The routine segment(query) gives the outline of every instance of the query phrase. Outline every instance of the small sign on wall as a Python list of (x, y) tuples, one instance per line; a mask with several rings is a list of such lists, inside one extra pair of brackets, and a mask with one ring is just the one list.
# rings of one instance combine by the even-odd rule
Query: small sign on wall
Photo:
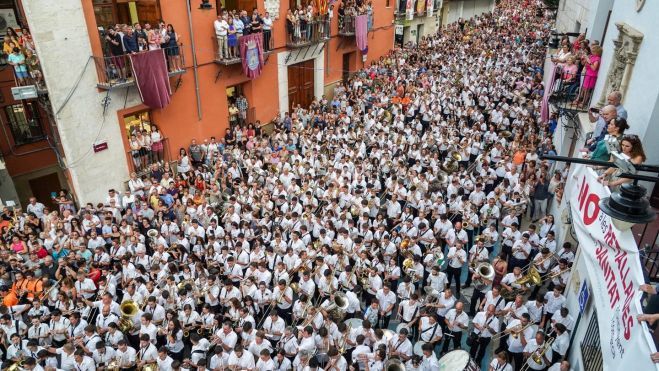
[(108, 145), (107, 141), (101, 141), (93, 144), (93, 149), (95, 153), (97, 153), (108, 149)]

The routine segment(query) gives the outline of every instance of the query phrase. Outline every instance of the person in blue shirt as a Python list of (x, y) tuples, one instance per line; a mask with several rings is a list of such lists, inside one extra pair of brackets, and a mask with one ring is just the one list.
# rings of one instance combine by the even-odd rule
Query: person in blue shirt
[(136, 35), (133, 31), (132, 28), (127, 28), (126, 33), (123, 38), (124, 50), (125, 48), (126, 53), (137, 53), (139, 50), (138, 43)]

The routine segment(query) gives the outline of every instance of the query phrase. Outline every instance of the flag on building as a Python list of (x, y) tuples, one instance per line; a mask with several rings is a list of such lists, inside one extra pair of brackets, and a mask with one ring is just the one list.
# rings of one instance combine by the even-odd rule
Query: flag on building
[(256, 33), (243, 36), (239, 39), (240, 45), (240, 49), (243, 71), (245, 75), (251, 79), (255, 79), (261, 74), (264, 63), (263, 54), (263, 33)]
[(165, 57), (164, 49), (153, 50), (129, 55), (134, 78), (141, 98), (144, 104), (151, 108), (165, 108), (170, 102), (172, 93), (169, 79), (167, 63)]
[(364, 14), (365, 15), (359, 15), (355, 17), (355, 33), (356, 43), (359, 50), (364, 54), (368, 49), (368, 15)]

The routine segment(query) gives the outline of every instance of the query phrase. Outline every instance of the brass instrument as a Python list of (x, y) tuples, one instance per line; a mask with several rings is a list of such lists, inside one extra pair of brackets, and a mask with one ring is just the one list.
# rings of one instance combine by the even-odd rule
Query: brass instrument
[(118, 326), (120, 330), (125, 333), (131, 331), (134, 326), (132, 318), (139, 312), (139, 308), (135, 302), (131, 300), (127, 300), (120, 305), (121, 318), (120, 318)]
[(490, 263), (486, 262), (482, 262), (475, 267), (475, 273), (479, 275), (483, 280), (492, 281), (495, 276), (495, 271), (493, 267)]
[(344, 354), (345, 350), (346, 350), (347, 340), (350, 335), (352, 328), (352, 324), (349, 324), (348, 328), (346, 333), (341, 340), (341, 345), (339, 348), (339, 354)]
[[(546, 340), (542, 347), (535, 350), (530, 356), (530, 357), (536, 364), (541, 365), (543, 364), (543, 358), (548, 349), (550, 349), (550, 348), (553, 343), (555, 339), (553, 337), (547, 340)], [(530, 365), (527, 361), (526, 364), (522, 367), (521, 371), (527, 371), (530, 367)], [(540, 350), (540, 352), (537, 351)]]
[(106, 371), (119, 371), (120, 369), (119, 362), (117, 358), (116, 358), (111, 361), (111, 363), (110, 361), (106, 367)]
[(520, 324), (509, 329), (505, 329), (502, 331), (497, 333), (492, 336), (492, 340), (504, 338), (503, 337), (508, 334), (515, 339), (517, 339), (518, 338), (520, 333), (524, 332), (527, 328), (533, 325), (534, 324), (530, 321), (527, 325), (523, 326)]
[(401, 241), (400, 246), (399, 245), (401, 251), (405, 251), (409, 246), (410, 245), (411, 241), (409, 237), (406, 237)]
[(553, 273), (548, 275), (547, 278), (547, 279), (551, 279), (549, 280), (556, 278), (560, 276), (564, 273), (570, 271), (571, 268), (569, 267), (564, 268), (566, 269), (561, 270), (558, 272)]
[(394, 358), (389, 358), (384, 365), (384, 371), (405, 371), (407, 367), (403, 364), (401, 360)]

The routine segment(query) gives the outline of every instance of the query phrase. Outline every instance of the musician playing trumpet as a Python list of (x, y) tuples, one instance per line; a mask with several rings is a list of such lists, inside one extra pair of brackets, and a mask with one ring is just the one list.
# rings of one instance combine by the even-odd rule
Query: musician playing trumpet
[(535, 335), (535, 329), (529, 325), (530, 323), (530, 317), (528, 313), (524, 313), (518, 318), (510, 320), (504, 331), (507, 335), (507, 340), (502, 339), (498, 351), (507, 349), (511, 356), (511, 361), (514, 362), (516, 369), (520, 369), (523, 365), (524, 361), (524, 356), (523, 351), (529, 340), (533, 339)]

